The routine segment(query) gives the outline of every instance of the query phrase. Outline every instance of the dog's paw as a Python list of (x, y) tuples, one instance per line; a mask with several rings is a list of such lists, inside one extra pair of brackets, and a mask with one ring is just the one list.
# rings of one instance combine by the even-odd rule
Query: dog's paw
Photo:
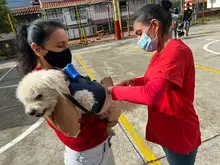
[(116, 136), (116, 135), (115, 131), (111, 128), (107, 128), (107, 132), (108, 136), (112, 137), (110, 136)]
[(117, 125), (118, 124), (118, 120), (114, 120), (116, 121), (108, 121), (107, 125), (110, 129), (111, 128)]
[(102, 111), (96, 115), (99, 115), (100, 119), (104, 120), (107, 119), (108, 119), (108, 112), (102, 112)]

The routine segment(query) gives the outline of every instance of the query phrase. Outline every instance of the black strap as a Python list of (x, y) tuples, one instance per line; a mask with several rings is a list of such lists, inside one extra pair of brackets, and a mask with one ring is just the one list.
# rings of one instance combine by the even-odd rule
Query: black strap
[(111, 149), (111, 144), (112, 146), (111, 141), (112, 136), (108, 138), (109, 149), (110, 147)]
[(84, 112), (87, 114), (94, 115), (94, 113), (93, 112), (88, 110), (81, 105), (75, 98), (68, 94), (64, 93), (64, 96), (68, 99), (75, 105), (79, 108)]
[(53, 68), (49, 68), (51, 69), (63, 71), (63, 69), (56, 67), (51, 67)]
[[(84, 112), (87, 114), (94, 115), (94, 113), (93, 112), (88, 110), (79, 103), (75, 98), (68, 94), (64, 93), (63, 93), (65, 97), (69, 100), (75, 105), (79, 108)], [(63, 72), (67, 77), (69, 80), (70, 78), (68, 74), (64, 72), (65, 71), (61, 69), (56, 67), (52, 67), (51, 69), (59, 70)], [(81, 77), (89, 79), (88, 78), (90, 77), (84, 77), (80, 75)]]

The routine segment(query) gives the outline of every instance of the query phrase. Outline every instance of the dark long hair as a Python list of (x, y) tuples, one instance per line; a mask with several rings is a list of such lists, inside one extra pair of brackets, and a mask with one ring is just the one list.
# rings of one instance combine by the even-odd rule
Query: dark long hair
[(44, 20), (38, 19), (31, 23), (29, 27), (25, 25), (21, 27), (18, 33), (17, 38), (18, 59), (18, 65), (19, 69), (23, 75), (25, 75), (32, 71), (36, 66), (37, 64), (37, 57), (31, 47), (31, 43), (35, 43), (39, 46), (43, 46), (47, 40), (48, 40), (51, 35), (57, 28), (61, 28), (64, 29), (64, 26), (59, 22), (52, 20)]
[(169, 32), (169, 29), (171, 25), (172, 21), (172, 16), (170, 10), (171, 6), (172, 8), (172, 3), (168, 0), (162, 0), (161, 3), (162, 4), (148, 4), (144, 6), (137, 12), (136, 11), (135, 18), (135, 22), (140, 22), (145, 24), (149, 24), (149, 20), (150, 21), (153, 19), (157, 19), (162, 25), (162, 35), (163, 35)]

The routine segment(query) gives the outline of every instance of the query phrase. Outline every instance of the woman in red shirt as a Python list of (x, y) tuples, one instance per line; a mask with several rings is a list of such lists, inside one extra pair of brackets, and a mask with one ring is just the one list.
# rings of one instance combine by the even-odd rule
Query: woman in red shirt
[(148, 123), (146, 129), (146, 139), (162, 146), (165, 152), (170, 165), (193, 165), (195, 161), (197, 150), (201, 143), (200, 125), (199, 120), (194, 108), (195, 73), (194, 61), (192, 53), (189, 47), (184, 44), (181, 40), (173, 39), (169, 39), (169, 29), (172, 22), (171, 14), (169, 10), (172, 5), (169, 1), (161, 1), (161, 5), (150, 4), (145, 6), (137, 13), (134, 25), (134, 29), (138, 37), (138, 45), (146, 51), (151, 52), (156, 51), (152, 58), (144, 76), (142, 77), (123, 81), (115, 86), (108, 89), (114, 100), (122, 100), (134, 103), (146, 105), (148, 106)]
[[(72, 55), (68, 47), (68, 38), (65, 32), (64, 27), (61, 23), (51, 20), (37, 20), (33, 22), (29, 27), (23, 26), (18, 34), (18, 63), (21, 70), (24, 75), (25, 75), (34, 70), (47, 69), (53, 67), (64, 68), (67, 64), (72, 62)], [(53, 129), (58, 137), (65, 145), (65, 165), (115, 165), (114, 159), (110, 145), (109, 138), (106, 129), (107, 128), (106, 123), (97, 116), (83, 115), (81, 119), (81, 130), (79, 135), (75, 138), (65, 136), (62, 132), (58, 131), (54, 125), (48, 121), (47, 122), (49, 126)]]

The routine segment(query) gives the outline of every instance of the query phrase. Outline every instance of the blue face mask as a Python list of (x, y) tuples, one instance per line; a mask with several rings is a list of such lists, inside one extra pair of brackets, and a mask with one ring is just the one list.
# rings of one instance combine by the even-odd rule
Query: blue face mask
[(157, 48), (158, 42), (158, 38), (153, 39), (153, 40), (145, 33), (144, 33), (140, 40), (137, 42), (137, 45), (144, 50), (148, 52), (152, 52), (156, 50)]

